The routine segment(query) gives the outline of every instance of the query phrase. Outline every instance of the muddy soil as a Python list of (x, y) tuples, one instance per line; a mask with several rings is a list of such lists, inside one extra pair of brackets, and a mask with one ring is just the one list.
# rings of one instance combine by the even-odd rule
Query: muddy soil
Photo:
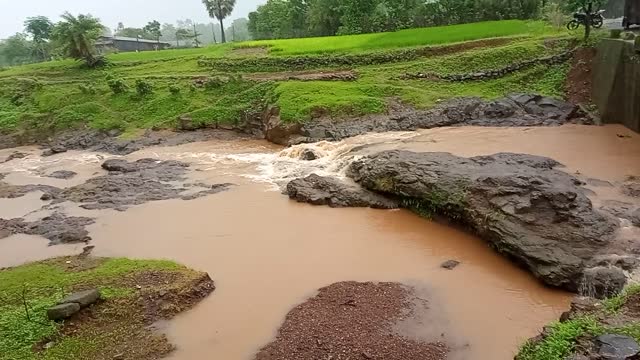
[(566, 81), (567, 99), (570, 103), (577, 104), (588, 105), (592, 104), (592, 89), (593, 75), (591, 70), (592, 68), (592, 63), (597, 51), (595, 48), (588, 48), (580, 47), (575, 52), (571, 62), (571, 66)]
[(256, 356), (255, 360), (281, 360), (288, 359), (305, 360), (328, 359), (344, 360), (349, 359), (422, 360), (442, 360), (447, 358), (448, 347), (442, 342), (411, 339), (398, 332), (395, 328), (398, 323), (412, 316), (414, 304), (428, 302), (428, 300), (417, 298), (412, 289), (397, 283), (372, 283), (342, 282), (320, 289), (318, 294), (289, 312), (275, 340), (261, 349)]

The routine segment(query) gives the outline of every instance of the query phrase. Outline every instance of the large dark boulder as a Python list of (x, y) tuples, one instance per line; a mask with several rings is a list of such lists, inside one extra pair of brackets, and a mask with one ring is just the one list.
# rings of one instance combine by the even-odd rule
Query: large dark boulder
[(617, 223), (613, 218), (594, 210), (577, 178), (553, 168), (560, 165), (552, 159), (530, 155), (506, 153), (469, 158), (458, 157), (448, 153), (416, 153), (404, 151), (385, 151), (354, 162), (348, 170), (349, 176), (367, 189), (402, 199), (403, 204), (421, 213), (439, 213), (468, 226), (500, 252), (520, 263), (547, 284), (577, 291), (583, 280), (585, 269), (592, 266), (591, 260), (613, 241)]
[(332, 207), (368, 207), (384, 209), (390, 209), (399, 207), (397, 203), (380, 195), (364, 189), (354, 184), (348, 184), (335, 178), (321, 176), (313, 174), (304, 178), (293, 180), (287, 186), (286, 191), (290, 198), (300, 202), (305, 202), (317, 205), (328, 205)]

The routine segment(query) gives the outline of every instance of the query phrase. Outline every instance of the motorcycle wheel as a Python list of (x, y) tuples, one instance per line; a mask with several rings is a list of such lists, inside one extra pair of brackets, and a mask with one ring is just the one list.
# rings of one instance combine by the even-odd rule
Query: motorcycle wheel
[(592, 26), (597, 29), (601, 28), (603, 25), (603, 18), (598, 16), (592, 19)]
[(579, 22), (575, 20), (571, 20), (567, 25), (567, 29), (570, 30), (575, 30), (579, 28), (580, 24)]

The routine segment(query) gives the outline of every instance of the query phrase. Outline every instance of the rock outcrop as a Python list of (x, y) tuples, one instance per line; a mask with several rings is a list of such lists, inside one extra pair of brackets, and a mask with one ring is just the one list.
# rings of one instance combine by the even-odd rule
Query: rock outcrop
[(492, 101), (487, 101), (477, 98), (460, 98), (447, 101), (429, 110), (418, 110), (407, 108), (402, 108), (389, 114), (368, 115), (346, 121), (330, 118), (321, 118), (308, 121), (302, 126), (290, 126), (277, 121), (277, 117), (271, 119), (269, 129), (280, 129), (267, 138), (272, 141), (283, 144), (287, 144), (325, 140), (338, 140), (371, 132), (408, 131), (448, 126), (555, 126), (567, 123), (582, 123), (589, 124), (593, 123), (583, 115), (575, 105), (556, 99), (537, 95), (515, 94)]
[[(618, 221), (594, 210), (578, 179), (554, 168), (558, 163), (552, 159), (529, 155), (505, 153), (469, 158), (458, 157), (448, 153), (416, 153), (404, 151), (385, 151), (354, 162), (348, 171), (350, 177), (367, 189), (400, 199), (404, 205), (422, 213), (438, 213), (468, 226), (500, 252), (520, 263), (547, 284), (577, 291), (587, 268), (594, 266), (590, 261), (613, 240)], [(617, 292), (623, 284), (616, 283), (616, 289), (607, 289), (608, 292)]]
[(369, 207), (381, 209), (389, 209), (398, 208), (398, 203), (380, 195), (364, 189), (354, 184), (349, 184), (334, 178), (321, 176), (313, 174), (304, 178), (293, 180), (287, 186), (286, 191), (290, 198), (300, 202), (305, 202), (317, 205), (327, 205), (333, 207)]

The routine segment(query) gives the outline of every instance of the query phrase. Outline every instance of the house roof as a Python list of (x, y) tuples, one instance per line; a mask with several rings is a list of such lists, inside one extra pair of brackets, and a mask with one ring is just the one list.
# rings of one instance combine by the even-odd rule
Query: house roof
[(162, 41), (152, 40), (140, 38), (140, 39), (135, 38), (131, 37), (113, 36), (103, 36), (101, 40), (96, 43), (100, 44), (109, 43), (115, 41), (124, 41), (135, 42), (146, 43), (159, 44), (157, 43), (165, 44), (169, 44), (168, 42)]

